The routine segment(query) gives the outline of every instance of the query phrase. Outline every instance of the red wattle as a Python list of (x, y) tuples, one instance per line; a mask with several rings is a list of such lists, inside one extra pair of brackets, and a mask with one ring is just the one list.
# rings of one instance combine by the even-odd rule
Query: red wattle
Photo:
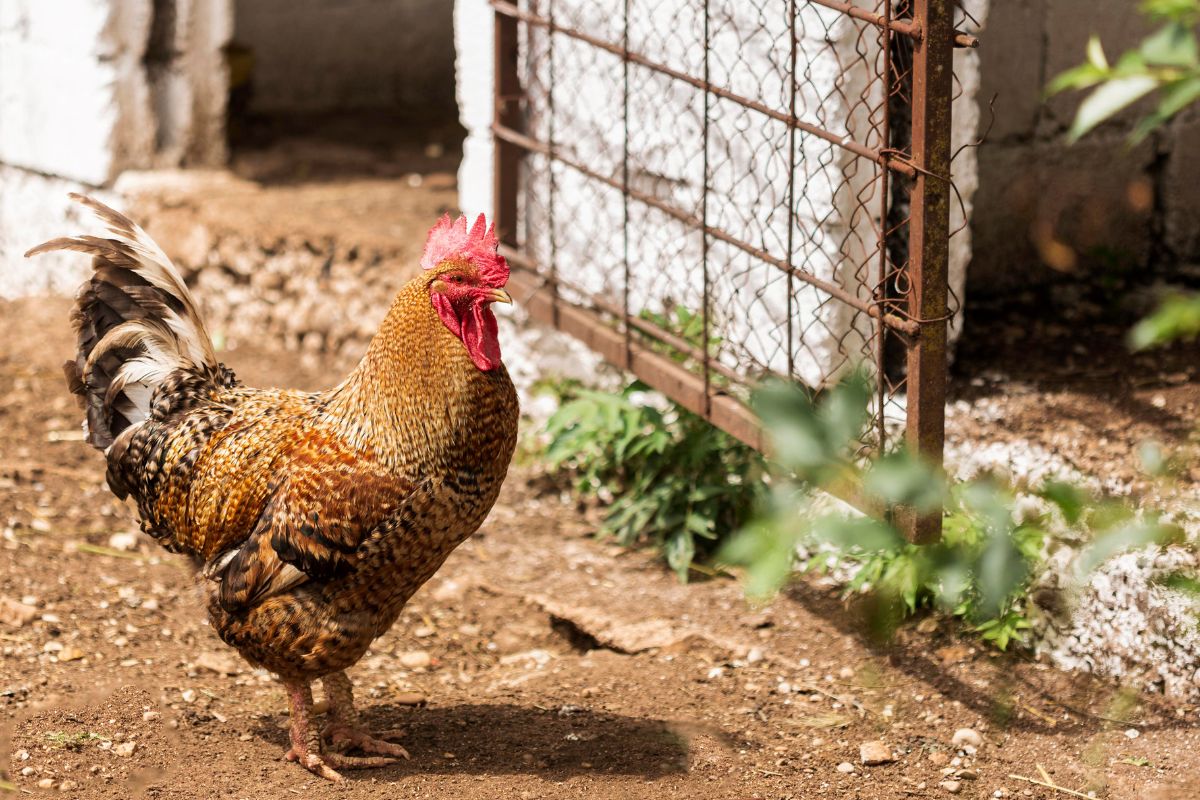
[(498, 339), (498, 328), (495, 316), (486, 302), (473, 302), (461, 318), (449, 298), (440, 293), (433, 293), (432, 299), (435, 310), (447, 328), (463, 342), (474, 364), (482, 371), (489, 371), (499, 366), (501, 362), (501, 354)]
[(499, 366), (501, 362), (501, 354), (498, 339), (498, 324), (488, 303), (479, 302), (472, 305), (470, 311), (462, 320), (462, 339), (474, 364), (481, 370), (489, 371)]

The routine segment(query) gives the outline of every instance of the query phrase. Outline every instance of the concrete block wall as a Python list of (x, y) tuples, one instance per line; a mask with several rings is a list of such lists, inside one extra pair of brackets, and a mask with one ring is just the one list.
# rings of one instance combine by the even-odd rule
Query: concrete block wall
[(454, 56), (451, 0), (237, 0), (235, 26), (237, 43), (248, 47), (253, 55), (253, 90), (249, 109), (262, 113), (315, 112), (348, 109), (402, 109), (416, 112), (453, 113), (454, 83)]
[[(979, 187), (971, 226), (974, 242), (966, 293), (1006, 291), (1062, 280), (1087, 280), (1104, 271), (1165, 269), (1200, 257), (1200, 170), (1189, 156), (1200, 144), (1200, 123), (1196, 114), (1185, 114), (1148, 141), (1131, 149), (1126, 142), (1128, 131), (1148, 106), (1140, 103), (1070, 147), (1064, 136), (1084, 95), (1072, 93), (1042, 101), (1042, 88), (1057, 74), (1083, 61), (1087, 39), (1099, 34), (1110, 60), (1139, 42), (1149, 29), (1136, 4), (1123, 0), (1005, 0), (992, 3), (982, 33), (980, 98), (984, 105), (995, 95), (995, 119), (985, 145), (977, 150)], [(987, 128), (989, 113), (984, 109), (981, 127)]]

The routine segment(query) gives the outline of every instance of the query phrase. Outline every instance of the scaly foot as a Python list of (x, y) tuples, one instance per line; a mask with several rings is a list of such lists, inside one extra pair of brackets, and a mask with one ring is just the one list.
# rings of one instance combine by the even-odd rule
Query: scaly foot
[[(299, 750), (292, 748), (285, 755), (286, 760), (296, 762), (318, 776), (334, 782), (342, 782), (345, 778), (335, 769), (361, 769), (382, 767), (398, 763), (398, 758), (377, 756), (365, 757), (348, 756), (338, 752), (314, 753), (304, 748)], [(401, 748), (392, 746), (407, 758), (407, 753)], [(357, 745), (366, 752), (375, 752), (362, 745)]]
[(389, 730), (376, 735), (364, 729), (334, 721), (325, 727), (323, 734), (327, 742), (327, 752), (343, 753), (353, 747), (365, 753), (390, 758), (374, 760), (394, 764), (398, 758), (409, 759), (410, 755), (404, 747), (385, 740), (401, 737), (405, 732), (401, 730)]
[(409, 755), (405, 748), (384, 740), (401, 737), (405, 732), (401, 730), (392, 730), (377, 734), (371, 733), (361, 724), (359, 715), (354, 705), (352, 684), (345, 672), (336, 672), (322, 678), (329, 704), (328, 721), (323, 733), (328, 742), (327, 751), (341, 753), (351, 748), (356, 748), (367, 754), (397, 758), (410, 759)]

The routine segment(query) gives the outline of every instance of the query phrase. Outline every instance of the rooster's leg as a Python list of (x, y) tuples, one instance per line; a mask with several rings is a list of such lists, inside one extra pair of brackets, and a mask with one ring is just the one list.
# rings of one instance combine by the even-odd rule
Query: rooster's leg
[(289, 702), (291, 721), (290, 733), (291, 747), (285, 755), (286, 760), (297, 762), (315, 774), (331, 781), (342, 781), (342, 776), (329, 766), (322, 757), (320, 735), (311, 723), (311, 716), (313, 703), (311, 685), (306, 682), (293, 683), (284, 682)]
[(328, 739), (330, 750), (341, 752), (353, 747), (370, 754), (408, 759), (409, 755), (405, 748), (385, 740), (403, 735), (402, 730), (388, 730), (377, 735), (370, 732), (363, 727), (353, 701), (352, 683), (343, 670), (323, 677), (322, 681), (329, 704), (329, 721), (322, 734)]
[(291, 709), (291, 748), (285, 756), (288, 760), (297, 762), (315, 774), (331, 781), (342, 781), (342, 777), (334, 768), (352, 769), (381, 767), (396, 763), (398, 759), (389, 757), (354, 757), (335, 752), (322, 752), (321, 736), (311, 722), (313, 704), (311, 686), (307, 682), (295, 683), (285, 683)]

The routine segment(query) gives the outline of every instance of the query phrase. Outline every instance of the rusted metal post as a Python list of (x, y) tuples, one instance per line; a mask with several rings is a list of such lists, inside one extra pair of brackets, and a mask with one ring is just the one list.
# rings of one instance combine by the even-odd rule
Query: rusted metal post
[[(913, 22), (924, 34), (914, 48), (912, 106), (912, 159), (917, 170), (911, 198), (908, 312), (921, 326), (909, 346), (907, 362), (907, 438), (909, 446), (929, 462), (941, 466), (944, 442), (944, 409), (946, 389), (946, 348), (948, 257), (949, 244), (952, 72), (954, 0), (913, 0)], [(912, 541), (920, 543), (936, 541), (941, 535), (941, 513), (918, 515), (903, 508), (897, 516)]]
[[(519, 67), (518, 19), (496, 12), (494, 18), (494, 125), (523, 132)], [(493, 179), (493, 216), (497, 237), (503, 243), (513, 247), (518, 247), (517, 225), (518, 209), (519, 174), (522, 152), (521, 148), (499, 137), (493, 137), (494, 158)]]

